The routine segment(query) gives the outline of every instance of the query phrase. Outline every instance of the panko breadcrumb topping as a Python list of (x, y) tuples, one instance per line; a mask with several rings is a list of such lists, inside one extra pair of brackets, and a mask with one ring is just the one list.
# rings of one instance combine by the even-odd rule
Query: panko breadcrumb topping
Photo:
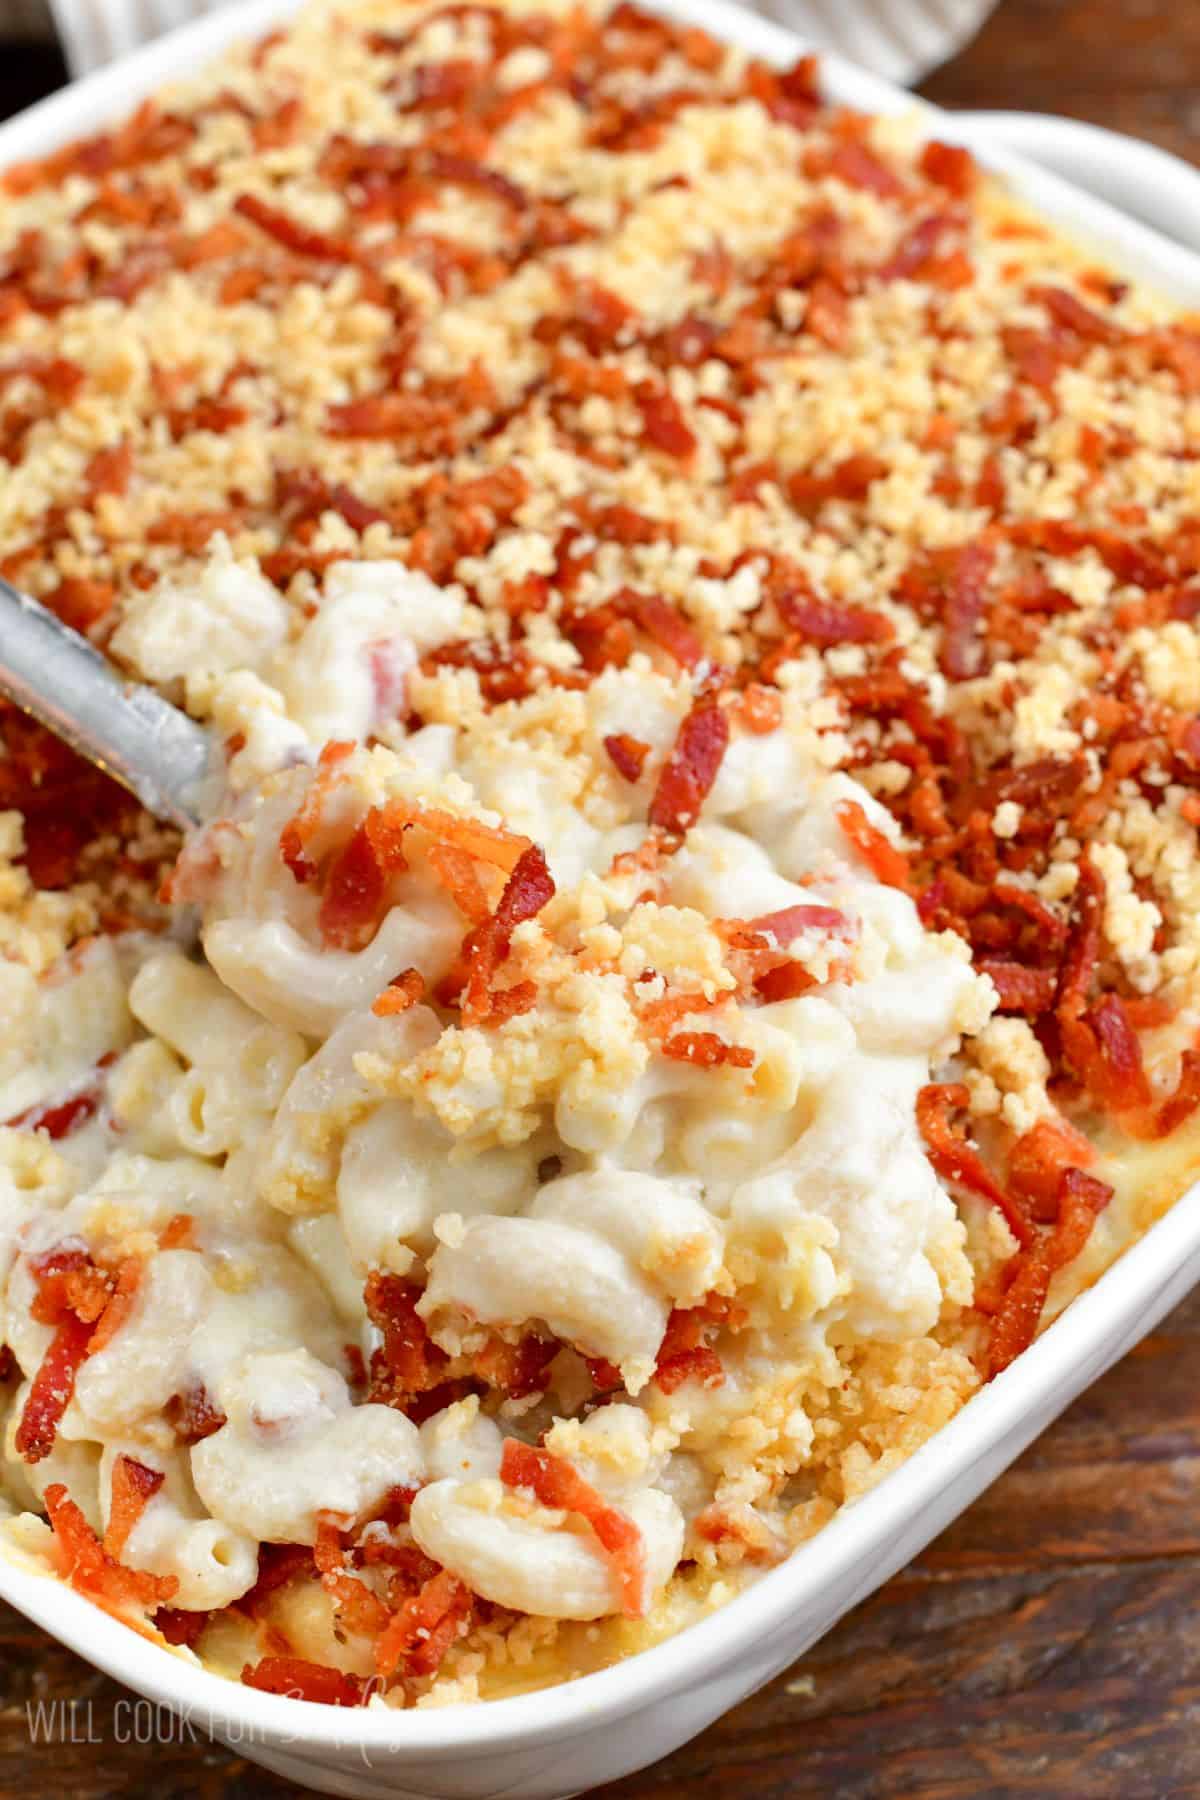
[[(630, 5), (322, 3), (105, 132), (0, 177), (0, 570), (213, 727), (229, 761), (227, 807), (162, 880), (178, 847), (112, 786), (10, 710), (0, 718), (0, 1014), (10, 1022), (0, 1154), (6, 1474), (25, 1540), (96, 1602), (259, 1688), (339, 1705), (453, 1703), (563, 1680), (664, 1636), (804, 1540), (930, 1436), (1150, 1221), (1130, 1198), (1129, 1158), (1179, 1148), (1166, 1200), (1183, 1188), (1200, 1091), (1200, 477), (1200, 325), (1062, 241), (953, 145), (824, 103), (814, 58), (780, 71)], [(159, 942), (168, 903), (199, 902), (212, 974)]]

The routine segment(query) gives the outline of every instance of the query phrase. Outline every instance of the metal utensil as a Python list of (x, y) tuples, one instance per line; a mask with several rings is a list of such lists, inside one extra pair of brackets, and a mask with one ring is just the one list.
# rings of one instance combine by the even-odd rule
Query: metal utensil
[(184, 829), (200, 821), (203, 791), (213, 757), (208, 733), (151, 688), (124, 678), (88, 640), (59, 620), (54, 614), (0, 577), (0, 693), (125, 787), (153, 814)]

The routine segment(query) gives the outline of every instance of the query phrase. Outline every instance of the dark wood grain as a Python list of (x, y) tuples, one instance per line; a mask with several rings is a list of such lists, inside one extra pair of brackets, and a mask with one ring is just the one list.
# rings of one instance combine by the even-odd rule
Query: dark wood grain
[[(666, 1762), (604, 1791), (605, 1800), (968, 1800), (1010, 1796), (1087, 1796), (1087, 1800), (1156, 1800), (1200, 1794), (1200, 1302), (1197, 1297), (1098, 1385), (913, 1566), (853, 1613), (794, 1669)], [(1200, 7), (1191, 0), (1005, 0), (972, 45), (923, 89), (943, 105), (1059, 111), (1131, 132), (1200, 161)], [(77, 1800), (264, 1800), (301, 1791), (211, 1745), (186, 1741), (133, 1744), (116, 1706), (124, 1691), (0, 1607), (0, 1800), (70, 1794)], [(58, 79), (54, 59), (0, 49), (0, 111), (27, 101)], [(25, 1704), (52, 1698), (76, 1701), (77, 1734), (99, 1742), (31, 1743)]]

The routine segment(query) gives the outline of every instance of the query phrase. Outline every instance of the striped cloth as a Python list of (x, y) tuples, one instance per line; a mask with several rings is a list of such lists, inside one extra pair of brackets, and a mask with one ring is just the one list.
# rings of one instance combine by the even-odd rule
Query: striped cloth
[[(838, 50), (862, 66), (907, 86), (952, 54), (974, 33), (995, 0), (757, 0), (757, 9), (824, 48)], [(0, 0), (0, 38), (48, 37), (56, 25), (71, 71), (78, 76), (100, 67), (179, 24), (237, 0)]]

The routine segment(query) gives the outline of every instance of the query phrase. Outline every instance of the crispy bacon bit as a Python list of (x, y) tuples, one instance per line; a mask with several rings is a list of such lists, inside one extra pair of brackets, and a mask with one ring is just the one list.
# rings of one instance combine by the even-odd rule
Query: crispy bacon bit
[(886, 465), (873, 455), (857, 453), (843, 459), (825, 475), (815, 475), (807, 471), (796, 471), (786, 480), (787, 492), (793, 506), (804, 515), (811, 516), (827, 502), (835, 499), (858, 504), (866, 498), (873, 483), (888, 474)]
[(691, 669), (702, 659), (704, 652), (700, 638), (680, 611), (660, 595), (623, 588), (613, 598), (611, 604), (616, 611), (625, 614), (642, 632), (670, 654), (681, 667)]
[(43, 1496), (64, 1576), (73, 1587), (96, 1602), (122, 1612), (132, 1609), (145, 1609), (171, 1601), (179, 1586), (175, 1577), (162, 1577), (123, 1567), (103, 1547), (78, 1506), (71, 1500), (63, 1483), (51, 1483)]
[(918, 1126), (925, 1141), (927, 1155), (936, 1172), (945, 1180), (966, 1188), (988, 1200), (999, 1209), (1020, 1245), (1030, 1241), (1030, 1225), (1021, 1208), (988, 1170), (977, 1150), (951, 1123), (950, 1114), (967, 1109), (970, 1092), (964, 1083), (926, 1084), (918, 1093), (916, 1110)]
[(372, 1011), (378, 1016), (384, 1017), (396, 1015), (408, 1010), (424, 997), (424, 979), (416, 968), (409, 968), (394, 978), (373, 1003)]
[(815, 976), (810, 973), (801, 962), (793, 960), (780, 962), (756, 975), (754, 979), (754, 991), (763, 1004), (772, 1004), (799, 997), (819, 985)]
[(661, 1052), (667, 1058), (689, 1063), (698, 1067), (710, 1068), (725, 1065), (741, 1068), (753, 1067), (755, 1057), (751, 1047), (729, 1043), (712, 1032), (691, 1031), (674, 1034), (661, 1044)]
[(403, 1665), (405, 1672), (417, 1677), (435, 1674), (452, 1643), (467, 1629), (473, 1606), (473, 1595), (462, 1581), (444, 1568), (424, 1583), (419, 1593), (405, 1600), (388, 1621), (375, 1645), (375, 1665), (380, 1676), (390, 1676)]
[(143, 1273), (143, 1263), (139, 1257), (133, 1256), (122, 1260), (117, 1268), (111, 1296), (97, 1322), (88, 1349), (89, 1355), (98, 1353), (109, 1344), (130, 1316)]
[(624, 1616), (637, 1619), (644, 1616), (649, 1597), (646, 1593), (644, 1549), (641, 1532), (625, 1512), (605, 1502), (599, 1493), (581, 1477), (571, 1463), (546, 1451), (528, 1446), (510, 1438), (504, 1441), (500, 1479), (509, 1487), (528, 1489), (543, 1507), (575, 1513), (587, 1521), (611, 1563), (621, 1596)]
[(86, 1357), (93, 1327), (71, 1313), (59, 1326), (32, 1381), (24, 1409), (15, 1434), (15, 1449), (26, 1462), (35, 1463), (47, 1456), (53, 1448), (59, 1423), (73, 1395), (77, 1371)]
[(234, 202), (234, 210), (295, 254), (325, 261), (351, 263), (358, 260), (354, 248), (345, 241), (302, 225), (286, 213), (252, 194), (242, 194)]
[(126, 493), (133, 470), (133, 452), (129, 443), (121, 443), (115, 446), (96, 451), (89, 460), (84, 473), (84, 489), (88, 505), (93, 505), (100, 497), (108, 495), (120, 496)]
[(907, 856), (890, 841), (881, 829), (871, 823), (862, 805), (858, 801), (846, 800), (837, 803), (834, 809), (838, 823), (851, 845), (864, 859), (877, 879), (885, 885), (908, 891), (910, 886), (910, 872)]
[(1095, 1043), (1095, 1054), (1089, 1057), (1085, 1077), (1089, 1088), (1096, 1098), (1118, 1111), (1148, 1106), (1151, 1100), (1150, 1087), (1144, 1071), (1140, 1042), (1130, 1023), (1121, 997), (1108, 992), (1083, 1017)]
[(281, 831), (280, 852), (282, 859), (298, 883), (306, 883), (314, 878), (317, 870), (304, 854), (307, 844), (319, 829), (325, 803), (331, 790), (340, 778), (337, 772), (339, 764), (352, 754), (356, 744), (352, 741), (329, 741), (321, 750), (316, 775), (299, 810)]
[(361, 1580), (348, 1571), (342, 1539), (342, 1528), (346, 1522), (337, 1515), (322, 1512), (317, 1514), (317, 1528), (313, 1556), (323, 1587), (333, 1603), (339, 1623), (345, 1631), (373, 1638), (383, 1631), (388, 1621), (388, 1611), (382, 1600)]
[(736, 1331), (745, 1318), (744, 1312), (723, 1296), (710, 1294), (697, 1307), (672, 1309), (657, 1357), (654, 1380), (663, 1393), (671, 1394), (686, 1382), (693, 1380), (708, 1388), (716, 1388), (724, 1383), (724, 1372), (718, 1353), (705, 1341), (708, 1333), (722, 1325)]
[(1056, 1219), (1062, 1175), (1070, 1167), (1086, 1170), (1096, 1155), (1088, 1141), (1063, 1121), (1042, 1119), (1017, 1139), (1009, 1153), (1007, 1172), (1009, 1189), (1019, 1200), (1028, 1203), (1034, 1219), (1044, 1221)]
[(211, 1611), (197, 1611), (161, 1606), (154, 1614), (151, 1622), (169, 1645), (194, 1649), (214, 1615)]
[(679, 460), (688, 460), (697, 448), (697, 438), (685, 419), (680, 405), (668, 388), (651, 381), (643, 381), (634, 390), (634, 399), (641, 414), (645, 441)]
[(243, 1667), (240, 1678), (243, 1684), (260, 1691), (331, 1706), (356, 1707), (364, 1704), (368, 1694), (368, 1685), (355, 1675), (294, 1656), (270, 1655)]
[(365, 818), (355, 829), (335, 858), (326, 877), (318, 919), (319, 927), (325, 943), (339, 949), (358, 950), (373, 938), (383, 908), (386, 885), (386, 871), (377, 856), (369, 821)]
[(368, 1316), (383, 1335), (382, 1345), (374, 1351), (371, 1358), (369, 1399), (390, 1405), (408, 1413), (414, 1399), (436, 1388), (445, 1378), (447, 1355), (433, 1344), (415, 1307), (423, 1292), (419, 1285), (377, 1270), (370, 1273), (363, 1293)]
[(429, 849), (428, 860), (431, 871), (450, 894), (463, 915), (475, 924), (486, 917), (491, 910), (475, 859), (465, 851), (453, 845), (438, 841)]
[(306, 1545), (263, 1543), (259, 1545), (256, 1583), (236, 1602), (238, 1611), (257, 1621), (271, 1595), (295, 1579), (315, 1579), (318, 1573), (312, 1549)]
[(415, 392), (375, 394), (331, 406), (327, 416), (327, 429), (334, 438), (391, 440), (416, 439), (428, 445), (431, 453), (452, 446), (455, 437), (457, 420), (455, 410), (449, 402)]
[(894, 627), (885, 616), (872, 610), (821, 599), (806, 588), (782, 582), (771, 590), (776, 606), (786, 627), (821, 648), (847, 643), (888, 643), (894, 637)]
[(713, 696), (701, 696), (684, 719), (671, 752), (660, 774), (648, 814), (650, 825), (673, 836), (682, 836), (698, 818), (704, 802), (715, 781), (729, 741), (729, 727), (727, 717)]
[(1041, 302), (1056, 322), (1077, 336), (1093, 343), (1111, 344), (1123, 335), (1120, 330), (1082, 302), (1068, 290), (1052, 286), (1044, 286), (1032, 290), (1030, 297)]
[(606, 736), (603, 741), (604, 748), (621, 776), (631, 784), (638, 781), (650, 749), (648, 744), (625, 733)]
[(958, 218), (948, 213), (937, 213), (922, 219), (908, 231), (879, 270), (880, 277), (885, 280), (909, 279), (914, 280), (933, 276), (937, 272), (935, 260), (944, 238), (958, 227)]
[(777, 690), (753, 681), (739, 695), (736, 704), (737, 717), (743, 728), (755, 735), (768, 735), (779, 727), (782, 722), (783, 711), (781, 698)]
[(818, 931), (845, 936), (849, 930), (849, 922), (845, 914), (839, 909), (819, 904), (800, 903), (747, 921), (748, 927), (752, 932), (769, 937), (783, 949), (806, 931)]
[(1032, 1247), (1013, 1259), (1015, 1268), (992, 1322), (988, 1350), (988, 1379), (1002, 1372), (1034, 1339), (1054, 1272), (1074, 1261), (1086, 1244), (1096, 1218), (1112, 1198), (1113, 1188), (1073, 1166), (1063, 1171), (1060, 1181), (1057, 1221), (1052, 1231), (1042, 1233)]
[(1022, 1014), (1029, 1017), (1036, 1017), (1052, 1008), (1057, 984), (1057, 971), (1053, 969), (1030, 968), (1012, 959), (997, 957), (984, 957), (976, 961), (977, 972), (987, 975), (993, 982), (999, 995), (1000, 1012)]
[(215, 1404), (202, 1383), (197, 1383), (172, 1399), (167, 1408), (167, 1415), (181, 1443), (191, 1445), (215, 1433), (226, 1423), (226, 1416)]
[(931, 181), (957, 196), (965, 199), (974, 186), (977, 172), (975, 162), (969, 151), (964, 148), (932, 139), (924, 148), (919, 163), (921, 172)]
[[(494, 1017), (498, 996), (492, 990), (493, 976), (508, 956), (513, 932), (519, 924), (536, 916), (554, 895), (555, 888), (542, 851), (532, 844), (522, 854), (509, 877), (494, 914), (471, 929), (464, 941), (462, 957), (466, 977), (460, 1002), (464, 1023), (483, 1023)], [(519, 995), (520, 1010), (526, 1010), (524, 994)]]
[(846, 184), (863, 189), (885, 199), (896, 198), (904, 192), (903, 184), (892, 169), (859, 141), (850, 140), (839, 144), (828, 155), (828, 173)]
[(32, 1265), (38, 1288), (30, 1311), (37, 1321), (55, 1328), (55, 1334), (34, 1377), (15, 1436), (16, 1449), (30, 1463), (42, 1460), (53, 1447), (59, 1423), (73, 1395), (78, 1370), (86, 1357), (105, 1347), (128, 1315), (142, 1270), (139, 1258), (128, 1258), (119, 1265), (115, 1275), (97, 1267), (83, 1248), (68, 1247), (50, 1252)]
[(983, 650), (978, 637), (979, 622), (985, 605), (987, 584), (995, 559), (995, 547), (987, 543), (967, 544), (958, 554), (946, 595), (943, 623), (943, 637), (939, 660), (942, 672), (956, 680), (967, 679), (981, 672)]
[(118, 1561), (122, 1555), (129, 1537), (149, 1502), (162, 1486), (165, 1479), (165, 1474), (123, 1454), (116, 1457), (112, 1473), (110, 1514), (103, 1540), (103, 1548), (106, 1554)]
[(474, 1374), (489, 1387), (513, 1400), (544, 1392), (549, 1383), (549, 1370), (562, 1345), (555, 1339), (542, 1337), (534, 1333), (527, 1333), (514, 1345), (495, 1336), (474, 1358)]

